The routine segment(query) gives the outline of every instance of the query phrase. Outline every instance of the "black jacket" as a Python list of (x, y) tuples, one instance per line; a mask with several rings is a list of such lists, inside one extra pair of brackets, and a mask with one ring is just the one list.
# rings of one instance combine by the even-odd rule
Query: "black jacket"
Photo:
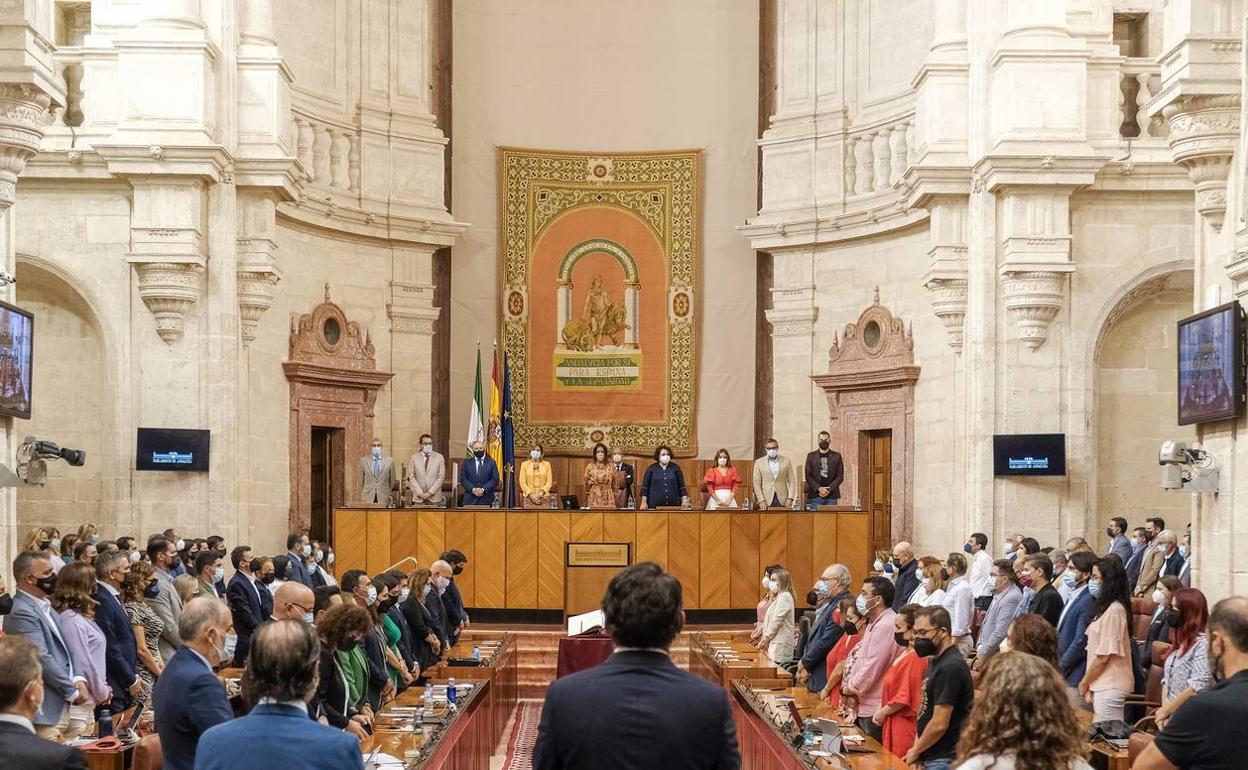
[(251, 635), (260, 624), (271, 616), (263, 614), (259, 589), (248, 577), (240, 572), (235, 572), (229, 582), (226, 595), (230, 609), (237, 638), (234, 660), (235, 667), (243, 667), (248, 656)]
[(918, 560), (914, 559), (899, 571), (895, 584), (895, 597), (891, 609), (899, 610), (906, 606), (909, 602), (910, 597), (919, 586), (920, 580), (917, 574)]
[(435, 634), (440, 640), (444, 651), (449, 645), (450, 635), (445, 606), (441, 596), (440, 597), (435, 589), (430, 592), (426, 598), (425, 608), (429, 613), (431, 620), (431, 626)]
[(349, 690), (337, 661), (336, 651), (322, 641), (318, 683), (315, 695), (309, 705), (309, 714), (319, 713), (325, 717), (331, 726), (341, 729), (346, 727), (351, 717), (358, 713), (357, 704), (352, 704), (349, 700)]
[(1037, 592), (1031, 603), (1030, 611), (1044, 617), (1055, 629), (1061, 616), (1064, 606), (1061, 596), (1053, 584), (1049, 583)]
[(600, 665), (551, 682), (542, 711), (532, 766), (538, 770), (635, 770), (639, 768), (661, 768), (665, 770), (735, 770), (741, 766), (733, 714), (723, 688), (679, 669), (665, 653), (648, 651), (617, 652)]
[(428, 610), (413, 596), (409, 596), (399, 607), (412, 633), (415, 658), (420, 667), (422, 674), (438, 660), (440, 654), (435, 654), (426, 637), (432, 632), (436, 634), (432, 626), (432, 619)]
[(87, 770), (88, 766), (84, 756), (78, 749), (51, 742), (39, 737), (18, 725), (6, 722), (0, 722), (0, 766), (24, 770)]

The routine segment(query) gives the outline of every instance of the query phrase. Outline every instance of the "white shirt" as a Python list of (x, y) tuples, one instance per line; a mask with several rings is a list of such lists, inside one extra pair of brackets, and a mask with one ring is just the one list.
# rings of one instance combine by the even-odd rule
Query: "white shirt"
[(779, 458), (771, 459), (769, 456), (768, 461), (768, 465), (771, 472), (774, 478), (778, 477), (779, 470), (780, 464)]
[(281, 701), (270, 697), (260, 698), (256, 705), (281, 705), (296, 708), (307, 714), (308, 710), (307, 703), (301, 700), (289, 701)]
[(20, 715), (8, 713), (0, 713), (0, 722), (15, 724), (26, 729), (32, 734), (36, 734), (34, 726), (30, 719)]
[(954, 637), (961, 637), (970, 635), (974, 612), (974, 598), (970, 583), (966, 576), (959, 576), (949, 583), (941, 604), (950, 613), (951, 623), (951, 632)]
[(1086, 582), (1082, 585), (1078, 585), (1072, 588), (1070, 592), (1070, 596), (1059, 618), (1058, 625), (1060, 626), (1066, 615), (1070, 607), (1083, 591), (1087, 590), (1087, 584)]
[(994, 587), (990, 574), (993, 562), (991, 555), (985, 550), (981, 550), (972, 556), (968, 577), (974, 597), (981, 597), (992, 596)]

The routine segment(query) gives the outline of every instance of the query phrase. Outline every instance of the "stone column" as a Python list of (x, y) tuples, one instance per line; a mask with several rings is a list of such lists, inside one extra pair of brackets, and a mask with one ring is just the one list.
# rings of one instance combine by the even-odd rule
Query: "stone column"
[(240, 40), (245, 45), (276, 46), (276, 38), (274, 29), (273, 6), (273, 0), (243, 0), (240, 10)]
[(812, 426), (827, 424), (826, 405), (821, 406), (817, 417), (815, 410), (816, 398), (827, 404), (811, 379), (811, 375), (826, 371), (827, 363), (826, 351), (815, 350), (814, 331), (819, 312), (815, 299), (814, 272), (815, 249), (774, 252), (775, 285), (772, 290), (772, 308), (766, 311), (773, 341), (773, 404), (782, 404), (786, 407), (773, 415), (773, 430), (777, 441), (790, 453), (809, 444)]
[(387, 309), (390, 322), (393, 378), (390, 383), (392, 435), (390, 445), (396, 463), (406, 462), (418, 447), (418, 436), (424, 432), (432, 432), (432, 376), (434, 325), (442, 309), (434, 306), (433, 257), (436, 246), (411, 244), (394, 247), (392, 261), (394, 278), (391, 282)]

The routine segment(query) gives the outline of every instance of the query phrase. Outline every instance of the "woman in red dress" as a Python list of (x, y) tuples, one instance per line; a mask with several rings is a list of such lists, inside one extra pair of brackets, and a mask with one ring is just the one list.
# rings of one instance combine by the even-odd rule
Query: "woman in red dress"
[(730, 456), (726, 449), (721, 448), (715, 453), (716, 464), (707, 470), (703, 480), (704, 490), (707, 495), (705, 510), (714, 510), (718, 508), (738, 508), (735, 495), (741, 480), (736, 468), (732, 465)]
[(917, 655), (913, 648), (913, 635), (912, 630), (918, 605), (908, 605), (895, 615), (895, 642), (904, 649), (891, 665), (884, 675), (882, 704), (872, 717), (874, 723), (883, 727), (883, 744), (886, 749), (898, 756), (905, 756), (910, 750), (916, 738), (916, 721), (928, 660)]
[(825, 669), (828, 675), (826, 684), (819, 696), (835, 709), (839, 709), (841, 702), (841, 686), (847, 657), (861, 639), (861, 629), (865, 621), (858, 613), (853, 600), (848, 598), (841, 601), (832, 620), (840, 622), (845, 630), (828, 654), (825, 661)]

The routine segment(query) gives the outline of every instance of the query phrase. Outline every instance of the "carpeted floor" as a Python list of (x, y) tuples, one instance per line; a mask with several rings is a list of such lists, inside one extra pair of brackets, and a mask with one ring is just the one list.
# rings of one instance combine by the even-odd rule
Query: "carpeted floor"
[(506, 739), (506, 749), (501, 766), (501, 770), (531, 770), (533, 749), (537, 737), (542, 705), (541, 701), (521, 701), (510, 724), (510, 732)]

